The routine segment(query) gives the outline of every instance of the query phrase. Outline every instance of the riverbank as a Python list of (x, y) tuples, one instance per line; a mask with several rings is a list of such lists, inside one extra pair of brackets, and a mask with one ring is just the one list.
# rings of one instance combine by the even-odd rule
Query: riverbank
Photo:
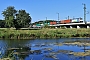
[(21, 30), (7, 29), (0, 29), (0, 38), (3, 39), (29, 39), (42, 38), (70, 38), (74, 37), (77, 38), (78, 37), (83, 38), (90, 37), (90, 29), (54, 29), (42, 28), (44, 29), (36, 30)]

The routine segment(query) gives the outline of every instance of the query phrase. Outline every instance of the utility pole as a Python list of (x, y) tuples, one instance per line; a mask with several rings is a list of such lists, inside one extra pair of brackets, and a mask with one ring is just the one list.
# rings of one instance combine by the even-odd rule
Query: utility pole
[(68, 15), (68, 19), (69, 21), (69, 17)]
[(84, 5), (84, 22), (86, 25), (86, 4), (82, 4)]
[(46, 19), (47, 21), (47, 16)]
[(59, 13), (57, 13), (58, 15), (58, 22), (59, 20)]
[(47, 23), (47, 16), (46, 18), (46, 25)]

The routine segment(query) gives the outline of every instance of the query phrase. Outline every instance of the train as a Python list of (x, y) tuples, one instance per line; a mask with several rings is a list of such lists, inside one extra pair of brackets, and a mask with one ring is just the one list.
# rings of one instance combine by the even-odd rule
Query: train
[(74, 18), (72, 19), (68, 19), (57, 21), (53, 20), (55, 21), (51, 20), (53, 21), (44, 22), (36, 24), (33, 25), (35, 26), (40, 26), (51, 25), (62, 24), (75, 23), (82, 23), (83, 21), (83, 19), (81, 18)]
[[(83, 22), (83, 19), (81, 18), (72, 18), (74, 19), (69, 19), (58, 21), (57, 20), (55, 24), (55, 22), (53, 23), (52, 21), (53, 24), (50, 25), (57, 24), (63, 24), (74, 23), (79, 23)], [(52, 22), (50, 22), (50, 23), (51, 23)]]

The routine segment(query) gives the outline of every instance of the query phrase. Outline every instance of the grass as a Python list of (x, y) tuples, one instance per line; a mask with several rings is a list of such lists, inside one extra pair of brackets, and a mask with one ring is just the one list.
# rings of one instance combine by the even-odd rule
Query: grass
[(44, 29), (36, 30), (21, 30), (7, 29), (0, 29), (0, 38), (3, 39), (27, 39), (40, 38), (65, 38), (78, 37), (82, 37), (80, 38), (85, 37), (90, 37), (90, 29), (56, 29), (42, 28)]

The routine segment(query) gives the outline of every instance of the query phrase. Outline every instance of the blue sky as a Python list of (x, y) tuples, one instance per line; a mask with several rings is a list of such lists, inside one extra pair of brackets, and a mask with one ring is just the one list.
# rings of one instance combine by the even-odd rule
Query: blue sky
[[(69, 16), (71, 17), (69, 18), (78, 17), (82, 17), (83, 19), (83, 7), (82, 3), (85, 3), (87, 8), (87, 12), (88, 10), (90, 12), (90, 6), (90, 0), (0, 0), (0, 19), (3, 19), (3, 16), (1, 15), (2, 11), (8, 7), (9, 6), (14, 6), (16, 10), (22, 9), (26, 10), (26, 12), (30, 13), (30, 15), (32, 18), (32, 22), (35, 22), (41, 20), (45, 20), (47, 16), (47, 19), (51, 19), (56, 20), (58, 19), (58, 17), (57, 13), (59, 13), (60, 17), (60, 20), (66, 19), (68, 15)], [(87, 21), (90, 21), (90, 14), (89, 12), (89, 14), (87, 14)]]

